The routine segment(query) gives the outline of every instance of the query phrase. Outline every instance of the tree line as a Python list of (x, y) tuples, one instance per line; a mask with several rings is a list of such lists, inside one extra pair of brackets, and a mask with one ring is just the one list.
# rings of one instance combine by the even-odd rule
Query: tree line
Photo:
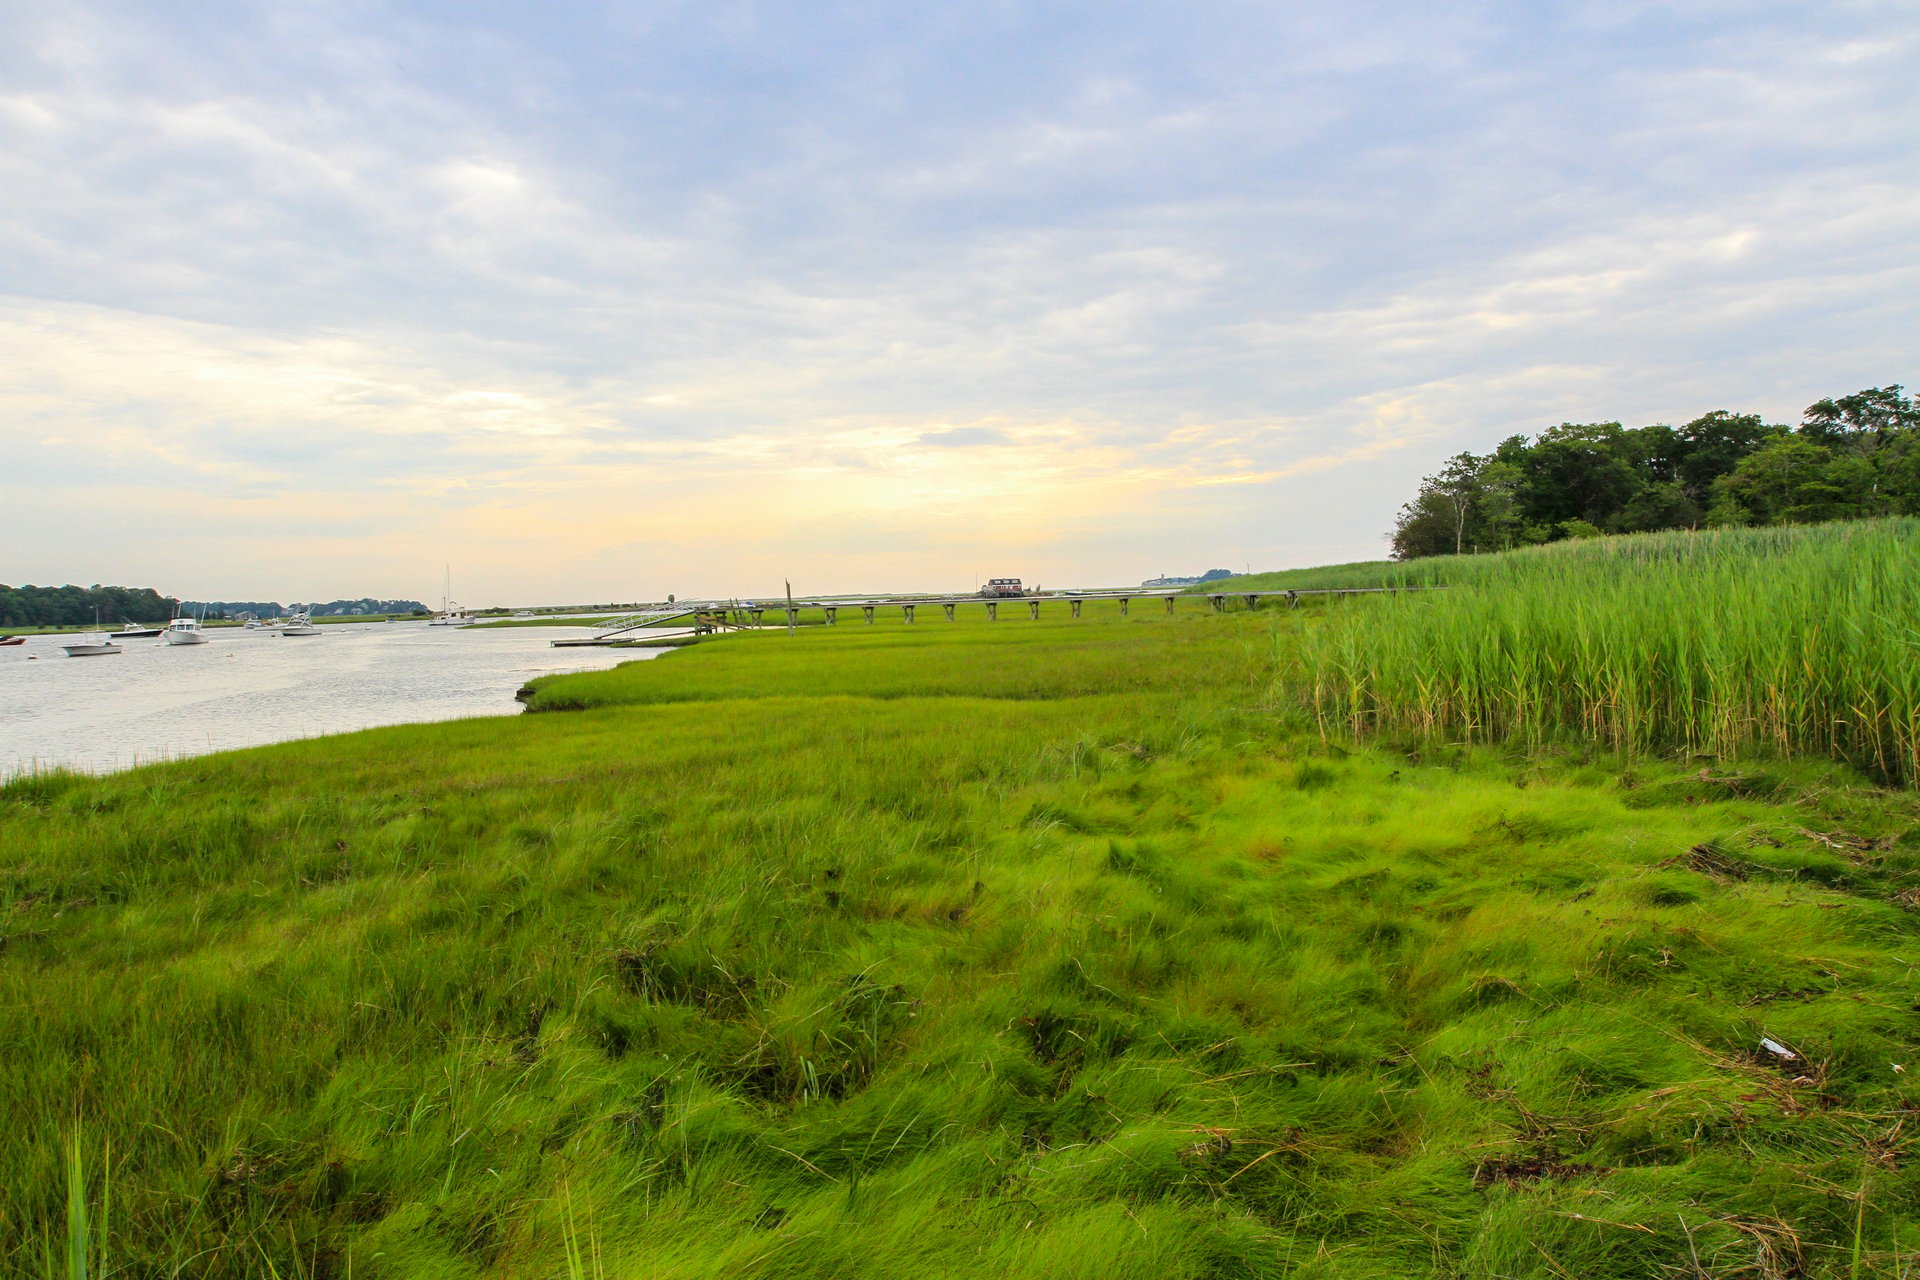
[(203, 612), (207, 618), (224, 620), (244, 617), (270, 618), (291, 613), (305, 612), (312, 616), (338, 616), (425, 613), (425, 605), (415, 600), (384, 600), (372, 598), (360, 598), (302, 604), (297, 602), (285, 605), (274, 601), (187, 601), (184, 606), (198, 616)]
[(116, 625), (122, 622), (165, 623), (185, 609), (193, 615), (220, 621), (249, 613), (257, 617), (275, 617), (290, 611), (306, 611), (316, 616), (425, 613), (424, 605), (415, 600), (381, 600), (369, 598), (287, 606), (274, 602), (185, 602), (150, 589), (91, 585), (0, 587), (0, 628), (83, 626), (93, 624), (97, 616), (102, 625)]
[(74, 585), (37, 587), (30, 585), (15, 588), (0, 584), (0, 627), (55, 627), (91, 625), (98, 619), (104, 626), (129, 621), (144, 623), (163, 623), (173, 617), (178, 600), (160, 595), (154, 589), (101, 586), (82, 587)]
[(1716, 410), (1677, 427), (1665, 424), (1626, 429), (1619, 423), (1563, 423), (1532, 438), (1514, 434), (1485, 456), (1463, 451), (1422, 482), (1416, 497), (1401, 509), (1390, 538), (1395, 559), (1495, 550), (1572, 538), (1667, 529), (1803, 523), (1920, 512), (1920, 405), (1897, 384), (1819, 401), (1806, 409), (1798, 426), (1765, 423), (1759, 415)]

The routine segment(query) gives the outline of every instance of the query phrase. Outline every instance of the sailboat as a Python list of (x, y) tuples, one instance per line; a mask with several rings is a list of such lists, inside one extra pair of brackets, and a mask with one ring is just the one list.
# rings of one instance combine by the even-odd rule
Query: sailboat
[(443, 607), (439, 615), (429, 621), (429, 626), (468, 626), (472, 620), (460, 606), (450, 598), (450, 566), (448, 566), (443, 590)]

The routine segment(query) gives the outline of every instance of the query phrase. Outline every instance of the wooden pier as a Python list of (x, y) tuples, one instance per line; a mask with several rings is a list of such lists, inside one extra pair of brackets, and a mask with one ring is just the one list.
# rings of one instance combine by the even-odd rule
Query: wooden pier
[(763, 627), (765, 614), (774, 613), (778, 625), (795, 625), (801, 611), (821, 610), (828, 626), (838, 625), (840, 610), (858, 610), (866, 623), (873, 624), (880, 610), (899, 610), (903, 623), (914, 623), (919, 606), (938, 607), (950, 623), (962, 605), (983, 605), (989, 621), (998, 621), (1000, 606), (1025, 607), (1029, 620), (1040, 620), (1043, 605), (1065, 605), (1071, 618), (1081, 618), (1083, 605), (1093, 601), (1116, 601), (1121, 615), (1129, 615), (1132, 603), (1162, 601), (1166, 614), (1173, 614), (1178, 600), (1205, 601), (1213, 612), (1225, 612), (1230, 602), (1241, 601), (1251, 610), (1262, 600), (1283, 599), (1291, 609), (1308, 596), (1341, 597), (1438, 589), (1422, 587), (1365, 588), (1184, 593), (1176, 591), (1132, 590), (1048, 593), (1015, 597), (993, 597), (976, 594), (911, 596), (870, 599), (818, 599), (767, 604), (748, 601), (707, 601), (669, 605), (625, 616), (609, 629), (592, 637), (552, 640), (553, 647), (614, 645), (632, 641), (633, 633), (681, 621), (698, 634)]

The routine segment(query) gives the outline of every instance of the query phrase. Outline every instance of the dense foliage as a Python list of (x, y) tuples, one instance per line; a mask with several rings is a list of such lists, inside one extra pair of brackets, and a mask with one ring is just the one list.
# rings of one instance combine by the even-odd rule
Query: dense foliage
[(123, 622), (160, 623), (168, 620), (177, 601), (148, 588), (132, 588), (101, 586), (15, 587), (0, 585), (0, 628), (88, 626), (98, 620), (105, 625)]
[(197, 614), (203, 610), (208, 618), (237, 618), (247, 614), (259, 618), (270, 618), (296, 612), (305, 612), (312, 616), (336, 616), (402, 614), (425, 612), (424, 604), (411, 600), (379, 600), (371, 597), (322, 603), (284, 605), (271, 601), (189, 601), (186, 606)]
[(1630, 429), (1618, 423), (1560, 424), (1531, 439), (1512, 436), (1487, 455), (1461, 453), (1423, 482), (1415, 499), (1402, 508), (1391, 536), (1396, 559), (1496, 550), (1595, 535), (1685, 528), (1788, 524), (1920, 513), (1920, 406), (1897, 384), (1818, 402), (1807, 409), (1798, 428), (1766, 424), (1759, 415), (1717, 410), (1678, 427), (1662, 424)]

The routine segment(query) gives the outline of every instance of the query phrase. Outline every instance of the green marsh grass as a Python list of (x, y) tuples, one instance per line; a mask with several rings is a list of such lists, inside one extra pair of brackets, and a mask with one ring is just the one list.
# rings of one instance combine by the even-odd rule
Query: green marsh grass
[(380, 730), (201, 758), (99, 778), (43, 774), (0, 787), (0, 1111), (0, 1274), (45, 1276), (43, 1242), (66, 1230), (72, 1125), (113, 1151), (112, 1274), (211, 1277), (1289, 1277), (1891, 1276), (1920, 1243), (1920, 1187), (1910, 1169), (1920, 1043), (1913, 1006), (1915, 797), (1876, 791), (1840, 765), (1799, 761), (1702, 781), (1693, 767), (1623, 763), (1591, 750), (1333, 748), (1270, 687), (1271, 650), (1318, 624), (1289, 615), (1195, 610), (1173, 618), (840, 627), (722, 637), (644, 664), (541, 683), (559, 713)]
[(1388, 560), (1359, 562), (1238, 575), (1210, 583), (1191, 585), (1182, 590), (1187, 594), (1203, 594), (1214, 592), (1282, 590), (1349, 589), (1420, 585), (1443, 580), (1441, 560), (1435, 559), (1400, 563)]
[(1465, 561), (1455, 569), (1454, 590), (1373, 600), (1341, 611), (1311, 633), (1303, 655), (1314, 705), (1325, 726), (1343, 733), (1410, 732), (1440, 740), (1504, 739), (1531, 745), (1568, 733), (1625, 753), (1678, 752), (1724, 758), (1755, 751), (1777, 756), (1832, 755), (1909, 785), (1920, 778), (1920, 521), (1903, 519), (1801, 527), (1644, 535), (1569, 543)]
[(727, 644), (702, 644), (697, 658), (685, 653), (584, 678), (561, 676), (535, 681), (529, 710), (576, 710), (597, 706), (738, 698), (744, 688), (764, 696), (841, 694), (875, 698), (966, 696), (1020, 699), (1183, 692), (1216, 693), (1230, 686), (1253, 698), (1266, 660), (1259, 648), (1267, 632), (1257, 630), (1228, 641), (1231, 631), (1205, 626), (1201, 604), (1187, 603), (1171, 625), (1147, 608), (1122, 618), (1113, 602), (1089, 603), (1081, 620), (1011, 618), (989, 623), (976, 614), (948, 623), (935, 612), (907, 625), (896, 615), (868, 624), (843, 618), (836, 626), (806, 628), (792, 636), (773, 628), (730, 637)]

